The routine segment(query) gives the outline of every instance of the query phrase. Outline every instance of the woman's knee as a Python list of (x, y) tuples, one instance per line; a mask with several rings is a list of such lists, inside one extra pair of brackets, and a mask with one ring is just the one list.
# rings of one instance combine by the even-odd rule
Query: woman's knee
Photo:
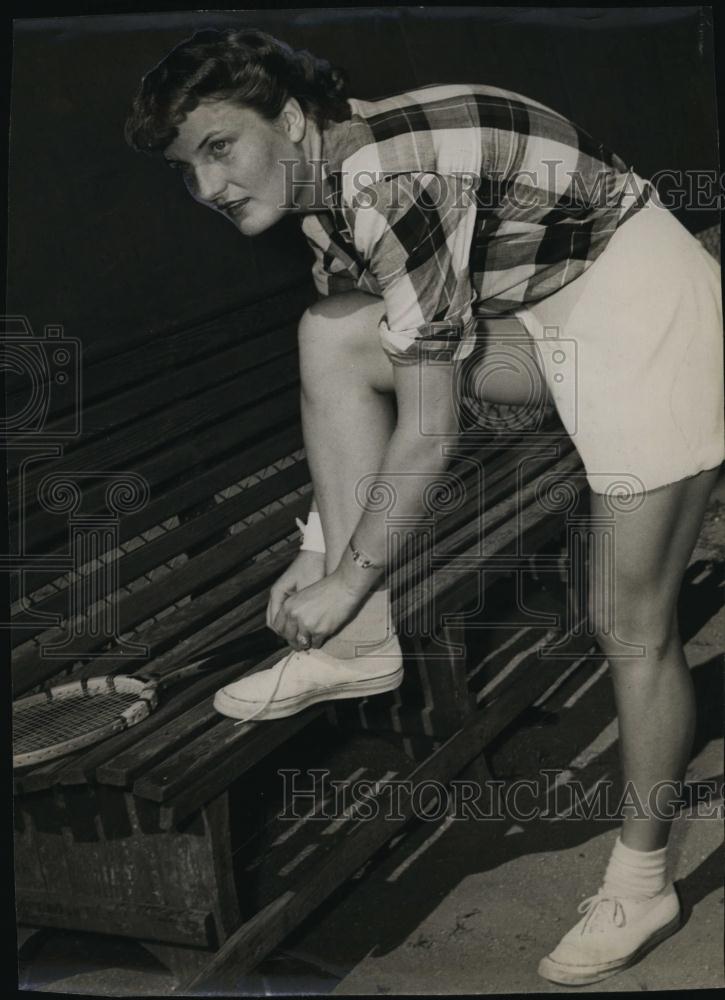
[(648, 659), (658, 660), (665, 656), (678, 636), (676, 610), (668, 596), (654, 588), (634, 591), (622, 585), (589, 589), (587, 612), (590, 630), (595, 634), (598, 643), (605, 655), (624, 654), (627, 646), (644, 647), (642, 655)]
[(344, 378), (346, 373), (359, 384), (367, 383), (380, 391), (393, 391), (392, 366), (382, 348), (379, 336), (379, 323), (385, 311), (382, 298), (355, 291), (323, 298), (308, 308), (301, 317), (298, 330), (298, 341), (300, 353), (300, 367), (303, 386), (311, 389), (320, 384), (320, 375), (328, 374), (338, 379)]
[(333, 334), (338, 342), (341, 336), (347, 339), (377, 330), (378, 324), (384, 310), (382, 299), (362, 292), (352, 291), (324, 297), (309, 307), (302, 315), (299, 326), (299, 335), (301, 340), (312, 340)]

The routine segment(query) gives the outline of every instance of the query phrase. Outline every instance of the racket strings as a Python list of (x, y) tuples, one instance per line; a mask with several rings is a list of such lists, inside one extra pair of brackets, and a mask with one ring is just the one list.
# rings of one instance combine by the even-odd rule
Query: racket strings
[(138, 700), (138, 693), (109, 692), (101, 694), (80, 696), (76, 698), (59, 699), (26, 707), (13, 713), (13, 753), (26, 753), (52, 745), (58, 744), (94, 731), (113, 722)]

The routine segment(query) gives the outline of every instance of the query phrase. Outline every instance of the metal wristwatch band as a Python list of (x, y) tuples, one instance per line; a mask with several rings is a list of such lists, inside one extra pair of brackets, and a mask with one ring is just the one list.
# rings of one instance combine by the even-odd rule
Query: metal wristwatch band
[(357, 548), (354, 543), (352, 536), (349, 542), (349, 545), (353, 559), (360, 567), (366, 569), (370, 568), (381, 569), (384, 567), (380, 564), (376, 563)]

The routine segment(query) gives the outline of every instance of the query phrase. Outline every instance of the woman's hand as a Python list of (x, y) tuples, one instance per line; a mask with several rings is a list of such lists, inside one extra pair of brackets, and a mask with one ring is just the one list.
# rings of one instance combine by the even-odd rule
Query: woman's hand
[(298, 554), (292, 563), (278, 579), (271, 588), (266, 614), (266, 626), (274, 631), (278, 631), (273, 624), (285, 600), (291, 595), (315, 583), (325, 576), (325, 554), (303, 549)]
[(318, 648), (353, 616), (363, 598), (345, 585), (339, 573), (335, 572), (287, 597), (271, 625), (274, 631), (282, 636), (296, 649)]

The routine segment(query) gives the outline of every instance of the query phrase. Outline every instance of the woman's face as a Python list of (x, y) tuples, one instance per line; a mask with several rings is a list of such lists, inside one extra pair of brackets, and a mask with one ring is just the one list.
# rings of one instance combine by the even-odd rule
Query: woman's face
[[(307, 174), (303, 148), (305, 118), (296, 101), (289, 101), (276, 121), (269, 121), (253, 110), (224, 101), (202, 103), (190, 113), (179, 127), (179, 134), (164, 151), (164, 157), (171, 165), (181, 170), (188, 189), (196, 200), (225, 214), (243, 234), (251, 236), (266, 230), (294, 207), (290, 178), (301, 179)], [(281, 164), (285, 161), (294, 161), (294, 168)]]

